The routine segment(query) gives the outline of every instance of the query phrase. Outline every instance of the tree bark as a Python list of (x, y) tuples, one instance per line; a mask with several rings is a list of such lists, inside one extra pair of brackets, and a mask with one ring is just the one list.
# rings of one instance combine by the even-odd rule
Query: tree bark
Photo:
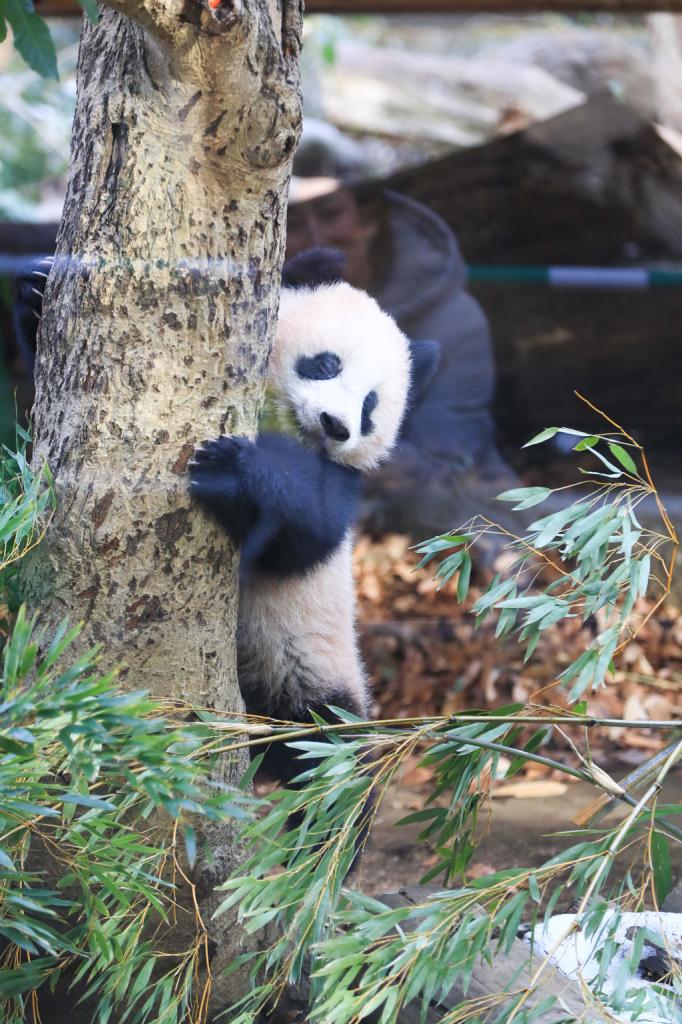
[[(278, 305), (288, 180), (301, 120), (298, 72), (302, 0), (251, 0), (225, 0), (215, 16), (198, 0), (110, 0), (97, 25), (83, 24), (68, 190), (40, 329), (34, 414), (35, 464), (47, 461), (56, 479), (57, 511), (44, 545), (29, 564), (25, 579), (27, 597), (51, 632), (62, 618), (84, 621), (80, 647), (101, 643), (106, 666), (122, 663), (122, 684), (197, 707), (240, 711), (234, 642), (237, 604), (237, 555), (221, 531), (189, 500), (185, 470), (196, 442), (224, 432), (253, 436)], [(211, 891), (233, 866), (237, 847), (228, 828), (211, 835), (214, 857), (199, 875), (206, 920), (213, 903)], [(230, 955), (223, 918), (214, 939), (223, 960)], [(233, 762), (223, 768), (227, 780), (237, 779), (245, 765)]]

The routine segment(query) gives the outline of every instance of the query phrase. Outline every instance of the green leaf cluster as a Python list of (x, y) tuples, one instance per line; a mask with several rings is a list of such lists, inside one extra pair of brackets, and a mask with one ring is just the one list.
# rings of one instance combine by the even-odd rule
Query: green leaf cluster
[(3, 445), (0, 449), (0, 606), (4, 603), (6, 607), (0, 614), (0, 619), (5, 618), (7, 611), (18, 606), (17, 572), (20, 561), (40, 540), (54, 509), (55, 500), (53, 483), (50, 471), (46, 465), (35, 471), (30, 467), (27, 452), (31, 437), (18, 426), (16, 450), (12, 451)]
[(0, 0), (0, 40), (6, 36), (6, 21), (10, 25), (13, 35), (14, 45), (28, 65), (42, 76), (47, 78), (58, 79), (57, 62), (54, 44), (45, 20), (35, 12), (32, 0)]
[[(566, 893), (581, 904), (580, 927), (606, 944), (617, 925), (617, 908), (624, 902), (641, 909), (647, 886), (654, 884), (660, 896), (668, 887), (667, 837), (659, 827), (671, 808), (653, 805), (632, 813), (625, 826), (576, 831), (577, 842), (537, 868), (511, 868), (468, 882), (465, 875), (484, 776), (498, 767), (499, 754), (474, 746), (474, 742), (517, 742), (523, 726), (523, 708), (500, 708), (499, 717), (513, 720), (439, 727), (421, 763), (437, 770), (430, 805), (397, 823), (399, 827), (420, 822), (424, 826), (419, 839), (436, 848), (440, 862), (424, 881), (442, 873), (455, 886), (425, 895), (420, 902), (392, 906), (342, 885), (367, 808), (368, 787), (367, 764), (373, 764), (375, 790), (380, 793), (402, 762), (413, 754), (418, 727), (393, 728), (391, 750), (386, 754), (386, 728), (343, 742), (336, 736), (290, 744), (300, 753), (302, 790), (275, 793), (272, 811), (247, 827), (245, 836), (255, 851), (239, 875), (220, 888), (227, 894), (217, 913), (236, 906), (246, 930), (263, 934), (258, 949), (232, 965), (249, 969), (250, 983), (228, 1017), (235, 1024), (254, 1024), (288, 984), (300, 985), (305, 971), (310, 983), (310, 1020), (350, 1024), (366, 1018), (394, 1024), (402, 1007), (414, 1002), (421, 1020), (456, 987), (464, 997), (440, 1013), (444, 1020), (505, 1024), (509, 1018), (530, 1022), (553, 1008), (552, 1000), (539, 995), (524, 1005), (514, 987), (483, 1007), (467, 997), (472, 974), (480, 960), (493, 965), (496, 956), (509, 950), (523, 923), (531, 930), (554, 914)], [(655, 997), (670, 1015), (678, 989), (674, 986)], [(548, 731), (533, 732), (518, 756), (537, 748)], [(629, 851), (627, 865), (616, 864), (614, 853), (619, 846)], [(647, 850), (656, 849), (657, 868), (646, 867)], [(643, 997), (629, 992), (627, 1005), (639, 1005)], [(610, 1020), (607, 1009), (594, 1020)], [(557, 1004), (556, 1022), (565, 1019)]]
[(247, 818), (252, 806), (246, 794), (222, 786), (210, 775), (215, 760), (204, 752), (212, 737), (207, 726), (174, 727), (142, 693), (119, 693), (114, 688), (114, 675), (98, 673), (96, 651), (69, 659), (70, 649), (78, 632), (63, 625), (49, 642), (21, 609), (4, 651), (0, 693), (0, 934), (6, 942), (0, 974), (0, 1015), (7, 1024), (24, 1020), (29, 995), (44, 984), (54, 985), (68, 965), (69, 980), (98, 1001), (97, 1024), (124, 1019), (134, 1024), (183, 1021), (196, 995), (196, 949), (166, 960), (153, 939), (157, 929), (171, 924), (176, 888), (174, 831), (186, 837), (185, 865), (196, 856), (196, 822)]
[[(36, 12), (32, 0), (0, 0), (0, 43), (6, 36), (8, 23), (12, 31), (14, 45), (29, 67), (45, 78), (57, 80), (58, 76), (56, 50), (47, 23), (43, 17)], [(94, 24), (98, 20), (98, 10), (95, 0), (79, 0), (81, 6)]]
[[(575, 451), (596, 457), (606, 472), (586, 472), (586, 483), (594, 488), (577, 500), (570, 501), (531, 522), (522, 537), (508, 536), (508, 548), (513, 564), (509, 575), (497, 575), (472, 607), (478, 625), (492, 615), (496, 618), (495, 638), (514, 635), (524, 649), (526, 661), (532, 656), (545, 630), (565, 620), (578, 619), (583, 623), (600, 622), (600, 628), (586, 650), (566, 667), (560, 675), (572, 701), (578, 701), (585, 692), (599, 687), (613, 666), (612, 658), (628, 633), (630, 617), (638, 599), (646, 595), (654, 566), (658, 564), (666, 577), (670, 566), (661, 553), (664, 547), (677, 544), (674, 535), (642, 528), (635, 510), (644, 499), (658, 498), (652, 484), (639, 471), (630, 451), (610, 435), (592, 435), (570, 428), (550, 427), (539, 434), (527, 444), (546, 442), (560, 432), (578, 437)], [(471, 552), (478, 540), (497, 528), (487, 520), (475, 519), (463, 527), (460, 533), (439, 536), (416, 546), (423, 566), (436, 557), (442, 557), (435, 576), (442, 585), (458, 573), (457, 600), (467, 599), (471, 576)], [(500, 494), (499, 500), (512, 503), (515, 510), (523, 511), (545, 502), (555, 492), (546, 487), (518, 487)], [(538, 585), (538, 568), (553, 569), (555, 580), (543, 586)]]
[[(185, 1021), (199, 994), (198, 968), (203, 932), (197, 925), (195, 945), (168, 959), (155, 936), (173, 923), (178, 879), (197, 859), (201, 823), (246, 819), (255, 805), (245, 793), (220, 784), (216, 764), (216, 735), (207, 724), (177, 726), (141, 692), (116, 692), (114, 673), (100, 673), (97, 650), (72, 654), (79, 631), (63, 623), (54, 636), (45, 636), (21, 606), (8, 622), (0, 675), (0, 935), (2, 942), (0, 981), (0, 1018), (8, 1024), (26, 1020), (29, 1002), (44, 985), (54, 986), (68, 967), (68, 981), (97, 1003), (97, 1024), (113, 1020), (175, 1024)], [(0, 459), (0, 596), (11, 603), (17, 564), (40, 539), (55, 502), (49, 469), (33, 472), (27, 458), (28, 434), (20, 432), (16, 452), (2, 451)]]
[[(423, 720), (407, 724), (350, 722), (342, 741), (338, 732), (297, 740), (303, 790), (274, 794), (273, 809), (246, 830), (255, 848), (244, 873), (222, 887), (227, 894), (219, 912), (235, 906), (246, 929), (267, 933), (259, 949), (238, 962), (250, 970), (251, 986), (230, 1013), (235, 1024), (253, 1024), (288, 984), (300, 984), (304, 965), (309, 965), (311, 1021), (351, 1024), (366, 1019), (393, 1024), (404, 1006), (415, 1002), (420, 1021), (456, 986), (465, 1000), (436, 1012), (448, 1024), (466, 1020), (476, 1024), (526, 1024), (553, 1011), (561, 1022), (566, 1014), (536, 987), (533, 1000), (522, 985), (484, 1002), (466, 999), (475, 964), (508, 950), (523, 922), (531, 927), (555, 914), (567, 892), (580, 906), (575, 925), (612, 952), (619, 906), (643, 909), (647, 893), (659, 903), (671, 885), (669, 842), (682, 834), (668, 820), (681, 810), (623, 796), (633, 808), (624, 824), (565, 833), (570, 847), (538, 868), (512, 868), (474, 881), (466, 880), (489, 779), (500, 774), (502, 753), (510, 759), (506, 776), (516, 774), (529, 758), (559, 767), (538, 753), (555, 728), (550, 722), (529, 728), (527, 709), (517, 704), (468, 722)], [(534, 520), (523, 537), (509, 540), (517, 560), (509, 577), (497, 576), (472, 606), (478, 622), (496, 616), (496, 637), (515, 635), (530, 658), (544, 630), (568, 618), (601, 623), (596, 637), (562, 675), (573, 700), (604, 679), (638, 597), (644, 596), (661, 544), (674, 541), (673, 535), (647, 533), (636, 519), (637, 503), (655, 494), (649, 480), (641, 476), (625, 440), (550, 427), (530, 443), (548, 440), (560, 431), (577, 436), (576, 451), (597, 459), (599, 470), (588, 475), (593, 491)], [(433, 771), (433, 785), (424, 807), (398, 822), (398, 826), (420, 825), (419, 839), (435, 853), (435, 862), (421, 882), (439, 879), (454, 887), (426, 896), (418, 905), (390, 906), (341, 885), (363, 827), (372, 789), (378, 799), (402, 763), (426, 744), (420, 763)], [(460, 530), (419, 544), (422, 567), (436, 560), (439, 585), (455, 579), (458, 600), (469, 594), (473, 545), (493, 524), (475, 519)], [(628, 990), (625, 975), (616, 1001), (641, 1015), (656, 1003), (660, 1019), (671, 1019), (680, 979), (650, 997)], [(522, 511), (545, 502), (553, 492), (545, 487), (516, 488), (500, 496)], [(555, 568), (554, 581), (541, 588), (528, 579), (537, 558)], [(612, 1019), (611, 1008), (595, 1006), (595, 1021)], [(578, 775), (595, 781), (588, 754)], [(286, 736), (291, 726), (274, 727), (272, 740)], [(576, 707), (576, 721), (584, 721), (585, 704)], [(629, 851), (626, 864), (615, 861), (620, 850)]]
[[(393, 1024), (403, 1006), (415, 1002), (422, 1018), (457, 985), (464, 999), (442, 1015), (446, 1024), (466, 1020), (474, 1024), (528, 1024), (551, 1010), (561, 1022), (566, 1016), (548, 997), (529, 1000), (516, 988), (484, 1004), (468, 997), (474, 967), (509, 949), (523, 922), (533, 926), (555, 913), (566, 890), (579, 902), (579, 927), (599, 940), (607, 962), (619, 906), (643, 907), (647, 891), (660, 903), (672, 884), (669, 842), (680, 834), (669, 821), (681, 808), (642, 801), (622, 824), (565, 834), (574, 844), (538, 868), (513, 868), (476, 880), (466, 879), (489, 777), (499, 775), (501, 753), (511, 758), (506, 774), (512, 775), (539, 752), (553, 725), (528, 726), (526, 709), (516, 704), (466, 723), (455, 720), (368, 724), (337, 708), (329, 709), (343, 724), (343, 736), (316, 716), (316, 737), (273, 722), (271, 743), (287, 735), (300, 761), (299, 787), (256, 802), (246, 791), (260, 760), (256, 758), (239, 791), (219, 784), (214, 760), (231, 749), (221, 745), (227, 726), (237, 735), (236, 749), (249, 727), (238, 717), (215, 730), (211, 714), (195, 725), (176, 725), (141, 693), (117, 693), (114, 675), (99, 673), (96, 651), (71, 655), (77, 632), (64, 626), (49, 640), (20, 608), (5, 646), (0, 684), (0, 934), (6, 944), (0, 979), (0, 1016), (9, 1024), (24, 1020), (33, 992), (58, 981), (67, 967), (85, 995), (96, 1000), (96, 1023), (183, 1024), (196, 1011), (201, 934), (192, 948), (171, 958), (161, 955), (154, 938), (173, 918), (178, 870), (203, 855), (202, 822), (241, 821), (250, 858), (222, 887), (218, 915), (236, 907), (242, 927), (260, 938), (254, 950), (236, 959), (228, 970), (245, 970), (251, 982), (229, 1014), (233, 1024), (254, 1024), (287, 986), (310, 978), (310, 1020), (348, 1024), (367, 1019)], [(544, 593), (533, 593), (515, 577), (495, 580), (473, 607), (480, 621), (494, 613), (498, 635), (516, 632), (532, 652), (532, 635), (565, 616), (606, 615), (606, 625), (567, 681), (583, 688), (608, 667), (623, 617), (646, 586), (657, 551), (635, 519), (636, 496), (625, 488), (623, 497), (608, 491), (532, 523), (518, 563), (527, 565), (527, 548), (558, 551), (567, 564)], [(398, 825), (420, 824), (420, 838), (437, 856), (423, 882), (439, 878), (451, 886), (412, 905), (393, 907), (347, 888), (348, 874), (385, 788), (418, 751), (435, 776), (427, 805)], [(49, 472), (33, 475), (21, 450), (0, 461), (6, 553), (19, 557), (37, 540), (52, 502)], [(421, 547), (423, 565), (440, 556), (439, 579), (456, 579), (460, 601), (468, 595), (475, 528), (431, 540)], [(661, 1019), (671, 1019), (680, 979), (646, 997), (629, 990), (624, 978), (616, 1002), (635, 1014), (649, 1013), (654, 1002)], [(49, 849), (58, 875), (37, 866), (36, 849)], [(536, 490), (506, 498), (527, 508), (543, 500)], [(617, 850), (628, 850), (627, 864), (615, 862)]]

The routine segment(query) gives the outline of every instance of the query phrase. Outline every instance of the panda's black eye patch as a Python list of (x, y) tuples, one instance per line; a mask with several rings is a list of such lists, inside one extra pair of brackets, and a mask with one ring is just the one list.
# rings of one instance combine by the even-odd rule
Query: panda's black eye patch
[(323, 352), (311, 357), (301, 356), (296, 363), (296, 372), (302, 379), (319, 381), (324, 380), (330, 380), (335, 378), (341, 373), (341, 360), (336, 354), (329, 352)]
[(375, 390), (371, 390), (364, 399), (361, 416), (361, 434), (366, 437), (374, 431), (374, 425), (372, 421), (372, 416), (378, 404), (378, 396)]

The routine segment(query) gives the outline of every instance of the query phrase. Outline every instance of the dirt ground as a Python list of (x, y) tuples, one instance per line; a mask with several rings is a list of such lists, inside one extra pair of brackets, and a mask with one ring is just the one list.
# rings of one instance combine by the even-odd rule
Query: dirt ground
[[(390, 535), (377, 539), (362, 537), (356, 547), (355, 567), (359, 600), (359, 627), (363, 654), (373, 682), (376, 718), (399, 718), (428, 715), (451, 715), (476, 709), (491, 709), (513, 702), (568, 709), (565, 691), (557, 682), (558, 672), (593, 640), (589, 629), (572, 621), (546, 630), (534, 656), (526, 663), (516, 643), (496, 641), (492, 624), (476, 629), (470, 605), (481, 590), (481, 582), (475, 583), (465, 604), (456, 603), (454, 582), (438, 590), (432, 565), (416, 570), (417, 557), (405, 537)], [(487, 812), (480, 813), (480, 840), (471, 865), (471, 874), (478, 877), (505, 868), (539, 865), (577, 840), (556, 834), (574, 828), (573, 817), (600, 794), (598, 790), (549, 768), (528, 765), (521, 789), (509, 796), (493, 795)], [(598, 691), (588, 696), (589, 711), (597, 717), (638, 720), (677, 718), (682, 708), (682, 615), (670, 602), (648, 617), (653, 602), (640, 600), (633, 616), (633, 637), (618, 658), (616, 670)], [(379, 893), (415, 884), (436, 861), (434, 851), (418, 841), (419, 825), (394, 828), (396, 821), (423, 807), (428, 791), (429, 774), (415, 763), (406, 768), (401, 782), (392, 785), (382, 803), (355, 884), (368, 892)], [(589, 747), (596, 763), (618, 780), (646, 761), (669, 740), (670, 734), (656, 729), (608, 726), (590, 730)], [(542, 752), (561, 764), (577, 763), (566, 734), (555, 733)], [(682, 803), (682, 773), (669, 777), (664, 794), (670, 802)], [(672, 843), (673, 872), (682, 877), (682, 847)], [(582, 747), (586, 739), (574, 728), (571, 739)], [(609, 823), (624, 812), (616, 810)]]
[[(471, 876), (480, 877), (498, 870), (514, 867), (538, 866), (575, 841), (558, 833), (575, 827), (571, 819), (599, 794), (594, 787), (576, 780), (567, 784), (565, 792), (526, 798), (516, 796), (492, 798), (489, 814), (483, 813), (480, 819), (480, 841), (471, 864)], [(400, 819), (423, 806), (427, 790), (425, 784), (392, 785), (380, 806), (369, 841), (352, 886), (375, 895), (414, 885), (434, 862), (433, 851), (417, 839), (420, 829), (418, 824), (394, 827)], [(680, 802), (682, 798), (682, 770), (668, 778), (661, 799), (666, 802)], [(682, 846), (670, 843), (674, 879), (682, 879)], [(628, 772), (628, 766), (616, 762), (608, 769), (616, 780)], [(618, 810), (603, 820), (609, 825), (617, 821), (626, 812)], [(440, 884), (436, 878), (431, 884)]]

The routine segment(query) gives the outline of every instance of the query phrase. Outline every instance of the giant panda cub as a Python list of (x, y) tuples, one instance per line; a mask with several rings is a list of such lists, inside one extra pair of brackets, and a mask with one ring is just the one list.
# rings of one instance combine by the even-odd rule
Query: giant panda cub
[[(410, 342), (371, 297), (342, 281), (343, 255), (336, 250), (320, 249), (305, 252), (285, 266), (278, 324), (268, 372), (268, 385), (296, 423), (297, 438), (261, 433), (256, 443), (240, 437), (221, 437), (198, 448), (190, 468), (190, 489), (241, 548), (241, 577), (238, 634), (238, 678), (248, 712), (285, 720), (306, 720), (312, 711), (331, 721), (330, 704), (366, 718), (369, 711), (369, 689), (356, 638), (351, 551), (363, 475), (387, 458), (397, 438), (408, 403), (419, 396), (435, 372), (439, 347), (432, 342)], [(27, 351), (33, 352), (49, 263), (37, 261), (18, 279), (16, 311), (17, 330)], [(285, 783), (301, 771), (291, 750), (275, 742), (267, 750), (266, 768)]]
[[(320, 249), (305, 252), (285, 266), (278, 323), (268, 371), (268, 387), (293, 416), (298, 438), (265, 433), (255, 443), (240, 437), (221, 437), (198, 448), (190, 468), (191, 490), (241, 548), (241, 578), (238, 629), (238, 678), (248, 712), (284, 720), (309, 720), (312, 711), (331, 721), (330, 704), (366, 718), (369, 712), (369, 687), (357, 643), (351, 557), (353, 530), (361, 494), (362, 475), (386, 459), (396, 441), (409, 400), (423, 390), (437, 368), (438, 346), (430, 342), (410, 342), (370, 296), (342, 281), (343, 255), (336, 250)], [(302, 771), (292, 751), (279, 742), (269, 746), (264, 767), (285, 783)]]

